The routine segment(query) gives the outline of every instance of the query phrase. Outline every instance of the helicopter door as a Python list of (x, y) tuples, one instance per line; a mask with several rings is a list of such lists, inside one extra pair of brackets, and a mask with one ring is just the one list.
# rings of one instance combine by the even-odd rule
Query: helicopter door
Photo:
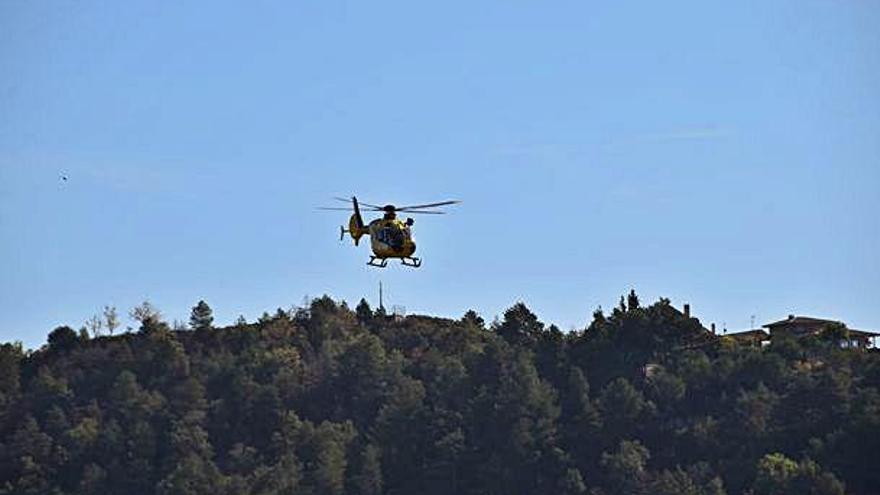
[(378, 230), (376, 237), (377, 240), (383, 244), (390, 245), (390, 230), (387, 226)]

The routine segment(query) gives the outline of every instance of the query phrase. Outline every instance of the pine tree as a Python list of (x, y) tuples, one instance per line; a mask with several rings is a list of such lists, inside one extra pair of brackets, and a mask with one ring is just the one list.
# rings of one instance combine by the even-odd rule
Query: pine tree
[(525, 304), (520, 302), (505, 311), (504, 316), (504, 320), (498, 328), (497, 333), (510, 343), (524, 345), (533, 345), (542, 331), (544, 327), (535, 314), (531, 312)]
[(379, 495), (382, 493), (383, 483), (381, 464), (381, 450), (371, 443), (365, 447), (360, 457), (360, 463), (358, 471), (354, 478), (354, 484), (357, 490), (360, 495)]
[(368, 302), (363, 298), (362, 298), (358, 304), (355, 309), (356, 316), (359, 323), (363, 325), (367, 325), (372, 321), (373, 317), (373, 313), (371, 308)]
[(640, 303), (639, 299), (634, 290), (631, 290), (627, 297), (627, 306), (629, 311), (632, 311), (640, 307)]
[(646, 468), (647, 462), (650, 458), (650, 451), (638, 441), (623, 440), (619, 444), (616, 451), (603, 453), (601, 463), (605, 471), (608, 493), (621, 495), (630, 494), (646, 493), (646, 486), (649, 474)]
[(194, 330), (206, 330), (212, 328), (213, 320), (212, 308), (203, 300), (200, 300), (192, 309), (190, 320), (190, 327)]
[(78, 335), (73, 329), (68, 326), (59, 326), (48, 335), (48, 342), (51, 349), (58, 350), (69, 350), (75, 346), (79, 339)]
[(568, 379), (568, 388), (562, 396), (561, 405), (566, 427), (562, 432), (568, 446), (568, 451), (580, 460), (589, 458), (594, 446), (591, 442), (585, 442), (585, 439), (590, 439), (595, 437), (601, 426), (601, 420), (599, 412), (589, 397), (589, 384), (581, 369), (575, 366), (571, 368)]
[(483, 318), (479, 316), (479, 314), (473, 310), (468, 310), (461, 319), (462, 323), (473, 326), (474, 328), (483, 329), (485, 325), (485, 322)]

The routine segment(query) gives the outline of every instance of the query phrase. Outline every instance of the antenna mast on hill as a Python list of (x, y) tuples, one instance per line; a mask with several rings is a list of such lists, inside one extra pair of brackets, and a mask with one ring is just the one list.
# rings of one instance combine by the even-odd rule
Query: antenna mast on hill
[(382, 283), (380, 280), (379, 285), (379, 308), (383, 313), (384, 311), (383, 298), (383, 290)]

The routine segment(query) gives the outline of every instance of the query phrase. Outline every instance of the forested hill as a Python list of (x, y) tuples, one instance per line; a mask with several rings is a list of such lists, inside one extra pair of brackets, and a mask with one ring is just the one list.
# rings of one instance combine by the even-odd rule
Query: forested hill
[(191, 331), (172, 330), (155, 315), (143, 313), (141, 328), (129, 334), (91, 338), (64, 326), (53, 331), (45, 348), (27, 353), (17, 344), (0, 347), (0, 493), (31, 494), (499, 494), (866, 494), (880, 491), (880, 359), (875, 352), (839, 348), (832, 333), (805, 341), (776, 341), (764, 349), (741, 346), (728, 337), (717, 338), (663, 300), (646, 307), (632, 294), (610, 313), (596, 312), (588, 329), (567, 334), (543, 323), (521, 303), (507, 310), (501, 320), (488, 325), (473, 311), (456, 320), (415, 316), (392, 318), (362, 303), (354, 310), (325, 297), (300, 310), (263, 316), (257, 323), (214, 329), (207, 304), (194, 307)]

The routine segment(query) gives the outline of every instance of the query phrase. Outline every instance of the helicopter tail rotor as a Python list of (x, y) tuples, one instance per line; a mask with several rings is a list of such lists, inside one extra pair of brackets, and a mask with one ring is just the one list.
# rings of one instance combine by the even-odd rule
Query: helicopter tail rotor
[(340, 241), (344, 240), (345, 234), (350, 233), (356, 247), (359, 243), (360, 237), (367, 233), (365, 229), (359, 229), (353, 226), (349, 229), (345, 229), (344, 226), (340, 226)]

